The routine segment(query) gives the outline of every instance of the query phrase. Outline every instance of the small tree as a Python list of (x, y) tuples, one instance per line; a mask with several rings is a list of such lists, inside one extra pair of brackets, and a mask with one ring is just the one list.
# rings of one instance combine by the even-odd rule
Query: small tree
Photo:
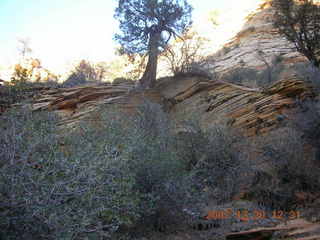
[(220, 14), (218, 10), (213, 10), (209, 12), (208, 17), (209, 22), (215, 27), (219, 24), (218, 18)]
[(197, 32), (191, 29), (187, 29), (187, 31), (183, 34), (181, 38), (177, 39), (173, 44), (167, 46), (166, 51), (162, 55), (169, 66), (170, 71), (175, 75), (183, 73), (187, 73), (192, 71), (193, 64), (203, 61), (205, 57), (204, 56), (205, 46), (209, 40), (205, 38), (200, 36)]
[(20, 38), (18, 39), (19, 45), (18, 50), (20, 55), (21, 55), (22, 58), (27, 57), (25, 56), (32, 53), (32, 50), (30, 46), (30, 39), (28, 38)]
[(159, 52), (163, 50), (173, 35), (175, 38), (186, 29), (191, 24), (191, 14), (192, 8), (186, 0), (119, 0), (118, 6), (115, 12), (115, 18), (119, 20), (122, 34), (116, 34), (115, 38), (121, 45), (123, 47), (124, 53), (143, 53), (147, 52), (148, 56), (148, 62), (144, 73), (140, 81), (142, 87), (145, 88), (153, 87), (155, 84), (157, 69), (157, 63)]
[(314, 66), (319, 67), (320, 65), (320, 59), (318, 55), (320, 48), (320, 6), (312, 0), (301, 0), (297, 1), (293, 0), (273, 0), (272, 5), (274, 6), (275, 12), (274, 18), (275, 20), (275, 26), (279, 31), (279, 32), (285, 36), (287, 40), (293, 43), (298, 51), (304, 55)]
[(267, 87), (271, 84), (279, 80), (280, 75), (284, 70), (286, 65), (282, 64), (282, 59), (281, 55), (270, 57), (269, 56), (270, 60), (268, 60), (268, 56), (263, 50), (259, 49), (258, 48), (256, 56), (256, 59), (262, 62), (263, 62), (265, 69), (262, 71), (256, 76), (255, 76), (257, 84), (260, 87)]
[(81, 60), (79, 64), (75, 66), (75, 67), (71, 74), (68, 78), (64, 83), (64, 86), (71, 87), (87, 83), (88, 81), (95, 82), (100, 82), (105, 74), (105, 70), (102, 65), (98, 66), (96, 66), (88, 61), (84, 60)]

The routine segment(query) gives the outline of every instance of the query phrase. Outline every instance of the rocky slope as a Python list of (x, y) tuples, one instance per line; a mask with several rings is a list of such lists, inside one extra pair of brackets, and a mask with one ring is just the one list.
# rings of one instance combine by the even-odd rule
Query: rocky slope
[(272, 20), (274, 11), (272, 7), (270, 7), (270, 1), (267, 0), (254, 12), (247, 17), (247, 20), (242, 29), (234, 38), (223, 46), (225, 47), (210, 57), (211, 63), (211, 70), (221, 74), (229, 72), (236, 68), (239, 68), (244, 66), (260, 70), (266, 67), (265, 63), (258, 57), (258, 51), (262, 51), (264, 53), (264, 57), (267, 62), (271, 63), (273, 58), (280, 56), (282, 57), (284, 63), (288, 65), (300, 62), (306, 61), (305, 57), (304, 57), (294, 49), (293, 44), (289, 43), (284, 37), (280, 35), (274, 27)]
[(145, 99), (161, 104), (175, 118), (184, 113), (187, 113), (199, 116), (203, 127), (208, 128), (220, 120), (227, 121), (231, 125), (245, 130), (248, 135), (253, 135), (261, 133), (265, 133), (275, 128), (290, 115), (290, 110), (296, 106), (296, 100), (304, 100), (308, 98), (314, 98), (315, 94), (310, 86), (300, 79), (293, 75), (282, 80), (265, 90), (253, 89), (240, 86), (220, 81), (209, 81), (203, 78), (194, 76), (174, 79), (169, 78), (161, 80), (155, 89), (142, 92), (133, 90), (133, 85), (112, 85), (108, 84), (97, 86), (87, 86), (75, 88), (48, 90), (43, 91), (38, 98), (34, 101), (33, 110), (54, 110), (60, 113), (63, 117), (61, 124), (65, 126), (69, 124), (73, 125), (83, 118), (91, 116), (95, 113), (99, 112), (99, 107), (105, 105), (112, 105), (124, 110), (125, 112), (132, 113), (137, 106)]
[[(203, 77), (194, 75), (172, 78), (164, 78), (159, 80), (155, 89), (143, 91), (136, 90), (132, 84), (103, 84), (68, 88), (46, 89), (41, 91), (31, 104), (34, 111), (45, 110), (55, 111), (62, 116), (60, 124), (63, 128), (76, 126), (81, 119), (93, 119), (99, 116), (100, 107), (112, 106), (128, 114), (133, 114), (139, 105), (146, 99), (162, 105), (164, 110), (168, 112), (172, 118), (177, 119), (187, 113), (198, 117), (202, 127), (207, 129), (222, 121), (235, 128), (242, 130), (246, 135), (251, 136), (265, 134), (278, 128), (284, 122), (291, 118), (298, 106), (297, 101), (303, 101), (317, 98), (317, 94), (313, 88), (297, 75), (293, 73), (287, 73), (281, 75), (277, 82), (264, 89), (246, 87), (229, 83), (222, 80), (209, 80)], [(248, 17), (248, 22), (240, 33), (219, 52), (211, 57), (211, 70), (223, 74), (245, 65), (259, 70), (265, 68), (265, 62), (257, 60), (257, 51), (262, 50), (267, 61), (271, 62), (274, 57), (281, 55), (287, 64), (305, 61), (305, 58), (291, 48), (292, 46), (275, 31), (271, 23), (272, 11), (266, 3), (255, 13)], [(319, 225), (307, 222), (295, 222), (291, 225), (260, 229), (249, 225), (248, 231), (228, 235), (229, 239), (268, 239), (264, 232), (271, 233), (282, 230), (290, 230), (287, 235), (294, 239), (319, 239), (316, 233), (308, 238), (299, 238), (301, 234), (309, 231), (319, 230)], [(187, 131), (181, 124), (177, 131)], [(193, 239), (186, 236), (182, 239)]]

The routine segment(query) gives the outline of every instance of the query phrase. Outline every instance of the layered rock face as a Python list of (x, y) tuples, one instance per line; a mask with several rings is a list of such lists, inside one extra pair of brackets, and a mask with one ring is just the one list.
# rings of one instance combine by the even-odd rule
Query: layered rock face
[(263, 55), (266, 61), (270, 63), (275, 57), (279, 56), (283, 59), (283, 63), (290, 65), (298, 62), (302, 62), (306, 61), (306, 58), (296, 51), (293, 44), (288, 42), (284, 37), (279, 34), (273, 25), (273, 18), (274, 10), (270, 5), (270, 1), (265, 1), (258, 9), (247, 17), (247, 21), (240, 32), (218, 52), (210, 57), (212, 71), (222, 74), (229, 72), (236, 68), (240, 68), (244, 66), (260, 70), (266, 68), (266, 64), (259, 58), (258, 53), (259, 51), (264, 53)]
[[(247, 135), (253, 135), (269, 131), (278, 126), (280, 122), (286, 119), (290, 109), (294, 108), (297, 99), (315, 98), (312, 88), (294, 74), (283, 74), (277, 83), (265, 89), (254, 89), (223, 82), (223, 75), (233, 70), (244, 66), (260, 70), (266, 67), (265, 60), (270, 63), (277, 56), (281, 56), (284, 63), (288, 65), (306, 61), (305, 57), (294, 50), (294, 46), (277, 33), (273, 26), (272, 18), (274, 10), (270, 6), (270, 1), (265, 1), (256, 11), (247, 17), (247, 22), (239, 33), (221, 50), (210, 57), (211, 70), (218, 73), (222, 76), (222, 80), (209, 81), (201, 77), (193, 76), (177, 78), (165, 78), (159, 81), (155, 89), (144, 92), (135, 92), (132, 85), (121, 84), (115, 85), (106, 84), (98, 86), (92, 86), (44, 91), (34, 105), (35, 110), (43, 109), (56, 110), (63, 113), (64, 118), (62, 124), (73, 123), (97, 111), (98, 107), (105, 104), (114, 105), (121, 108), (134, 110), (145, 97), (162, 105), (174, 118), (184, 112), (199, 116), (203, 127), (208, 128), (218, 120), (228, 121), (229, 124), (246, 130)], [(259, 60), (257, 52), (262, 50), (264, 59)]]
[(302, 100), (315, 97), (312, 87), (305, 84), (305, 82), (295, 76), (288, 77), (282, 80), (263, 91), (244, 87), (220, 81), (209, 81), (200, 77), (193, 76), (176, 79), (167, 78), (159, 82), (158, 86), (154, 89), (143, 92), (134, 91), (132, 85), (119, 85), (113, 86), (109, 84), (105, 84), (98, 86), (90, 86), (65, 89), (47, 90), (43, 91), (39, 98), (34, 102), (33, 106), (34, 110), (53, 110), (57, 111), (63, 115), (62, 125), (73, 125), (83, 118), (89, 117), (99, 112), (99, 107), (107, 105), (111, 105), (128, 113), (133, 113), (137, 107), (146, 99), (161, 104), (164, 108), (173, 118), (177, 118), (185, 113), (198, 116), (201, 123), (204, 128), (209, 128), (214, 125), (217, 121), (226, 121), (232, 126), (245, 130), (246, 134), (251, 136), (256, 134), (265, 133), (275, 128), (289, 116), (290, 110), (296, 106), (296, 99)]
[[(301, 102), (318, 97), (313, 87), (293, 73), (282, 74), (276, 83), (264, 89), (252, 88), (241, 86), (223, 81), (223, 75), (237, 68), (245, 66), (260, 70), (266, 67), (264, 62), (258, 59), (257, 54), (259, 50), (264, 52), (265, 59), (270, 63), (274, 57), (281, 55), (284, 63), (289, 65), (307, 60), (294, 50), (292, 45), (277, 33), (272, 25), (272, 10), (266, 2), (257, 12), (248, 17), (248, 22), (240, 33), (220, 51), (211, 57), (211, 70), (222, 75), (220, 80), (212, 80), (199, 76), (188, 76), (160, 79), (154, 89), (142, 91), (136, 90), (133, 85), (124, 83), (116, 84), (104, 84), (67, 88), (47, 89), (40, 92), (38, 97), (32, 102), (33, 111), (47, 110), (54, 111), (61, 115), (60, 125), (64, 128), (76, 126), (82, 119), (92, 120), (99, 117), (100, 110), (111, 106), (128, 114), (134, 114), (143, 101), (148, 100), (160, 104), (167, 113), (174, 119), (178, 119), (186, 113), (198, 117), (201, 125), (204, 129), (208, 129), (221, 121), (242, 131), (247, 136), (263, 135), (275, 130), (293, 116), (298, 106), (297, 102)], [(306, 222), (292, 222), (287, 226), (281, 226), (270, 228), (257, 229), (228, 235), (228, 239), (264, 239), (261, 235), (267, 234), (267, 240), (273, 232), (282, 230), (289, 231), (288, 235), (294, 239), (304, 239), (302, 238), (294, 238), (298, 233), (319, 230), (319, 225)], [(176, 131), (189, 131), (181, 124)], [(318, 234), (307, 239), (319, 239)]]

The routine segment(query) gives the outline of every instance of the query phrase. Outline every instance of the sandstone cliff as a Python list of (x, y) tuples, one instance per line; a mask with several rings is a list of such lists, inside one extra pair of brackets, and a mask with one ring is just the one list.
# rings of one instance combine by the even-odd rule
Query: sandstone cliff
[(264, 69), (267, 65), (256, 56), (258, 51), (264, 51), (264, 60), (270, 63), (274, 57), (281, 56), (284, 64), (288, 65), (307, 60), (296, 51), (290, 43), (277, 33), (273, 26), (272, 19), (273, 10), (270, 6), (269, 1), (265, 1), (257, 10), (247, 17), (247, 21), (242, 30), (222, 49), (210, 57), (210, 70), (220, 74), (220, 80), (209, 81), (204, 78), (195, 76), (176, 78), (165, 78), (160, 80), (156, 89), (147, 91), (143, 93), (134, 91), (132, 85), (105, 85), (54, 90), (42, 92), (40, 98), (35, 101), (34, 109), (51, 109), (60, 111), (64, 117), (62, 123), (74, 123), (95, 111), (104, 104), (113, 104), (125, 109), (133, 109), (146, 97), (161, 104), (174, 116), (186, 112), (201, 116), (202, 125), (207, 128), (220, 118), (233, 126), (245, 129), (248, 135), (263, 133), (275, 128), (279, 123), (287, 118), (287, 114), (295, 105), (296, 100), (316, 97), (312, 88), (295, 74), (289, 72), (281, 75), (277, 82), (265, 89), (247, 88), (243, 86), (231, 84), (224, 81), (223, 76), (234, 69), (244, 66), (258, 70)]
[(271, 64), (273, 57), (281, 56), (284, 63), (288, 65), (300, 62), (306, 61), (305, 57), (303, 56), (295, 50), (293, 44), (288, 42), (284, 37), (280, 35), (274, 27), (272, 21), (274, 10), (270, 5), (270, 1), (266, 1), (254, 12), (253, 12), (246, 18), (246, 22), (240, 32), (232, 39), (223, 46), (225, 47), (210, 57), (212, 63), (211, 68), (214, 71), (221, 74), (229, 72), (233, 69), (240, 68), (244, 66), (260, 70), (266, 67), (264, 62), (257, 56), (258, 51), (263, 51), (265, 59)]
[(99, 111), (99, 107), (108, 104), (124, 110), (125, 112), (132, 113), (134, 110), (145, 98), (162, 105), (174, 118), (182, 113), (190, 113), (201, 117), (203, 127), (208, 128), (218, 121), (222, 119), (231, 125), (246, 130), (247, 135), (254, 135), (260, 133), (264, 133), (273, 129), (286, 118), (291, 109), (295, 107), (297, 99), (303, 100), (315, 97), (312, 87), (306, 84), (295, 76), (288, 77), (271, 86), (265, 90), (252, 89), (220, 81), (209, 81), (200, 77), (193, 76), (174, 79), (169, 78), (161, 80), (156, 89), (143, 92), (134, 91), (132, 85), (117, 85), (113, 86), (108, 84), (97, 86), (91, 86), (65, 89), (47, 90), (43, 91), (38, 99), (35, 100), (33, 106), (34, 110), (54, 110), (59, 112), (63, 115), (62, 125), (73, 124), (86, 117), (90, 117)]

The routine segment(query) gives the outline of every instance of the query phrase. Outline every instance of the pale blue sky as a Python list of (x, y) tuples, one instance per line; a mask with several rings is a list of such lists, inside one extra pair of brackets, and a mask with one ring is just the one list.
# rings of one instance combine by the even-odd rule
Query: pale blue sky
[[(117, 0), (0, 0), (0, 64), (12, 64), (16, 61), (17, 55), (18, 38), (29, 38), (34, 56), (40, 58), (44, 66), (57, 69), (67, 62), (81, 58), (86, 58), (96, 61), (106, 61), (112, 57), (115, 44), (112, 39), (113, 35), (117, 28), (117, 23), (113, 18), (114, 10)], [(198, 20), (210, 10), (218, 9), (222, 12), (231, 5), (237, 5), (241, 2), (251, 2), (257, 0), (230, 0), (226, 1), (220, 0), (188, 0), (194, 7), (193, 17)]]

